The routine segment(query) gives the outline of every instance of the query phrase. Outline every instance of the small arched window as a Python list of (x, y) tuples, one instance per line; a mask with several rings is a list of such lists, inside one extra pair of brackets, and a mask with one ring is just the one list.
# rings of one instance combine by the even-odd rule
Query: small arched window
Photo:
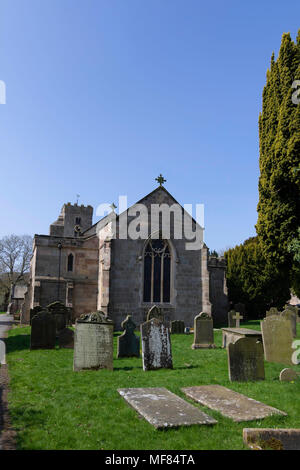
[(73, 271), (74, 257), (72, 253), (68, 255), (67, 264), (67, 270), (68, 272), (72, 272)]
[(144, 256), (144, 289), (143, 298), (144, 302), (161, 303), (170, 303), (170, 287), (171, 265), (171, 256), (169, 246), (167, 240), (157, 239), (150, 239), (145, 247)]

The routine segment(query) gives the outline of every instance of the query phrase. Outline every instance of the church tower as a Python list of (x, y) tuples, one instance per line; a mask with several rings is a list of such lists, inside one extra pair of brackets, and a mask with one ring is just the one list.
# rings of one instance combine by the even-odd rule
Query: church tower
[(75, 204), (73, 205), (69, 202), (63, 205), (61, 212), (58, 218), (54, 223), (50, 225), (50, 236), (71, 237), (77, 237), (81, 233), (92, 226), (93, 210), (92, 206), (89, 205), (87, 206)]

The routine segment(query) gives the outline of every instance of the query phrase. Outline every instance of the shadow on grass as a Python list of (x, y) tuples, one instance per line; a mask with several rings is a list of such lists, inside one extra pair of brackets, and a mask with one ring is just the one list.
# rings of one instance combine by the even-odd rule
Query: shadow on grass
[(138, 369), (142, 370), (142, 366), (131, 367), (125, 366), (127, 367), (114, 367), (114, 369), (112, 370), (117, 371), (127, 371), (131, 370)]
[(30, 334), (23, 334), (16, 336), (12, 336), (5, 339), (6, 346), (7, 350), (7, 353), (18, 351), (26, 349), (28, 350), (30, 346)]
[(36, 425), (43, 425), (45, 422), (45, 416), (44, 412), (31, 408), (27, 408), (25, 405), (24, 407), (20, 407), (14, 408), (13, 413), (14, 419), (19, 419), (27, 423), (31, 426)]

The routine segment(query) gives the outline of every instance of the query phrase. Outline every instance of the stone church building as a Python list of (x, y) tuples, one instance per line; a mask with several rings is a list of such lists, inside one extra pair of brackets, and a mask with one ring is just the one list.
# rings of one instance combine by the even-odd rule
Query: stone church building
[[(186, 326), (192, 326), (194, 317), (202, 311), (212, 315), (216, 326), (227, 321), (228, 304), (225, 271), (226, 267), (225, 260), (209, 256), (208, 249), (204, 243), (198, 250), (186, 249), (187, 238), (178, 239), (175, 232), (175, 214), (171, 222), (169, 233), (164, 233), (164, 228), (160, 216), (156, 232), (149, 230), (148, 237), (133, 239), (120, 234), (126, 224), (126, 229), (134, 218), (131, 214), (134, 208), (139, 208), (142, 203), (149, 211), (147, 222), (151, 228), (151, 208), (153, 204), (170, 206), (177, 204), (182, 214), (187, 214), (168, 191), (161, 185), (119, 216), (113, 211), (93, 225), (93, 208), (89, 206), (64, 204), (57, 220), (50, 225), (49, 235), (35, 235), (34, 240), (29, 284), (22, 310), (22, 323), (29, 323), (29, 309), (39, 305), (43, 307), (54, 301), (59, 300), (72, 309), (74, 319), (85, 313), (101, 309), (114, 321), (117, 330), (127, 314), (131, 314), (137, 326), (145, 320), (147, 312), (152, 305), (157, 305), (162, 308), (166, 321), (180, 319), (185, 321)], [(194, 229), (198, 225), (189, 215)]]

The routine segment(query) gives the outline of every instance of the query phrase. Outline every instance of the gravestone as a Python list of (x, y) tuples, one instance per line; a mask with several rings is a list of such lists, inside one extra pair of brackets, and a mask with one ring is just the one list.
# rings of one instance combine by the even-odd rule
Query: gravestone
[(35, 315), (32, 319), (31, 324), (31, 328), (30, 349), (54, 349), (56, 340), (56, 327), (55, 320), (51, 314), (46, 310), (42, 310)]
[(296, 305), (292, 305), (288, 304), (286, 306), (285, 304), (285, 309), (289, 309), (294, 312), (296, 316), (298, 316), (299, 310), (297, 306)]
[(41, 306), (37, 306), (31, 309), (30, 310), (30, 326), (31, 324), (31, 323), (33, 316), (40, 312), (40, 311), (44, 310), (46, 310), (41, 307)]
[(244, 317), (238, 312), (237, 311), (235, 315), (233, 315), (233, 319), (236, 323), (235, 326), (236, 328), (240, 328), (240, 319), (241, 321)]
[(56, 324), (56, 334), (58, 335), (60, 331), (64, 329), (66, 326), (68, 322), (69, 316), (69, 310), (62, 302), (56, 301), (47, 306), (47, 310), (52, 314), (55, 320)]
[(230, 310), (228, 313), (228, 326), (229, 328), (234, 327), (235, 327), (236, 322), (235, 321), (233, 318), (236, 314), (235, 310)]
[(202, 405), (219, 412), (224, 416), (231, 419), (236, 422), (249, 421), (261, 419), (274, 415), (288, 416), (286, 413), (267, 405), (220, 385), (206, 385), (202, 386), (185, 387), (181, 389), (184, 394)]
[(148, 321), (155, 318), (162, 322), (164, 322), (164, 316), (161, 308), (160, 308), (155, 305), (151, 307), (147, 314), (147, 318), (146, 321)]
[(297, 316), (293, 310), (291, 309), (285, 309), (284, 311), (280, 313), (280, 317), (281, 316), (290, 320), (290, 324), (291, 322), (292, 334), (294, 338), (297, 336)]
[(117, 342), (117, 357), (140, 357), (140, 339), (134, 333), (136, 326), (132, 319), (131, 315), (128, 315), (124, 321), (122, 322), (121, 327), (125, 330), (123, 334), (118, 337)]
[(171, 334), (184, 334), (185, 326), (185, 325), (184, 321), (178, 320), (174, 320), (170, 322), (172, 323), (171, 324), (170, 329)]
[(119, 394), (142, 416), (152, 425), (158, 429), (164, 429), (181, 426), (200, 425), (209, 425), (217, 423), (215, 419), (209, 416), (202, 411), (166, 389), (167, 388), (128, 388), (118, 390)]
[(58, 337), (58, 343), (60, 348), (74, 349), (74, 331), (68, 328), (65, 328), (59, 332)]
[(279, 380), (281, 381), (285, 381), (289, 382), (294, 381), (298, 379), (298, 375), (296, 371), (292, 369), (288, 368), (284, 368), (280, 373)]
[(191, 345), (192, 349), (215, 348), (214, 342), (213, 321), (211, 317), (205, 312), (202, 312), (194, 318), (194, 342), (192, 346)]
[(264, 352), (262, 343), (250, 337), (239, 338), (235, 343), (230, 343), (228, 346), (228, 361), (229, 377), (230, 381), (238, 381), (242, 382), (247, 381), (265, 380), (264, 361)]
[(261, 323), (261, 328), (263, 340), (265, 359), (266, 361), (271, 362), (280, 363), (288, 365), (293, 365), (292, 360), (292, 352), (293, 354), (292, 346), (293, 340), (291, 324), (290, 320), (278, 315), (273, 315), (265, 318)]
[(235, 343), (238, 339), (246, 337), (249, 337), (254, 338), (259, 341), (262, 341), (262, 334), (260, 331), (254, 330), (247, 328), (222, 328), (222, 347), (225, 348), (231, 343)]
[(276, 307), (271, 307), (266, 313), (266, 317), (269, 316), (275, 315), (279, 315), (280, 313)]
[(185, 327), (184, 332), (186, 334), (190, 334), (190, 327)]
[(74, 345), (74, 357), (73, 370), (76, 371), (84, 370), (113, 369), (113, 323), (101, 310), (90, 314), (81, 315), (81, 316), (76, 322)]
[(155, 318), (140, 325), (142, 344), (142, 350), (143, 370), (153, 370), (161, 368), (173, 368), (169, 329), (160, 321), (156, 318)]

